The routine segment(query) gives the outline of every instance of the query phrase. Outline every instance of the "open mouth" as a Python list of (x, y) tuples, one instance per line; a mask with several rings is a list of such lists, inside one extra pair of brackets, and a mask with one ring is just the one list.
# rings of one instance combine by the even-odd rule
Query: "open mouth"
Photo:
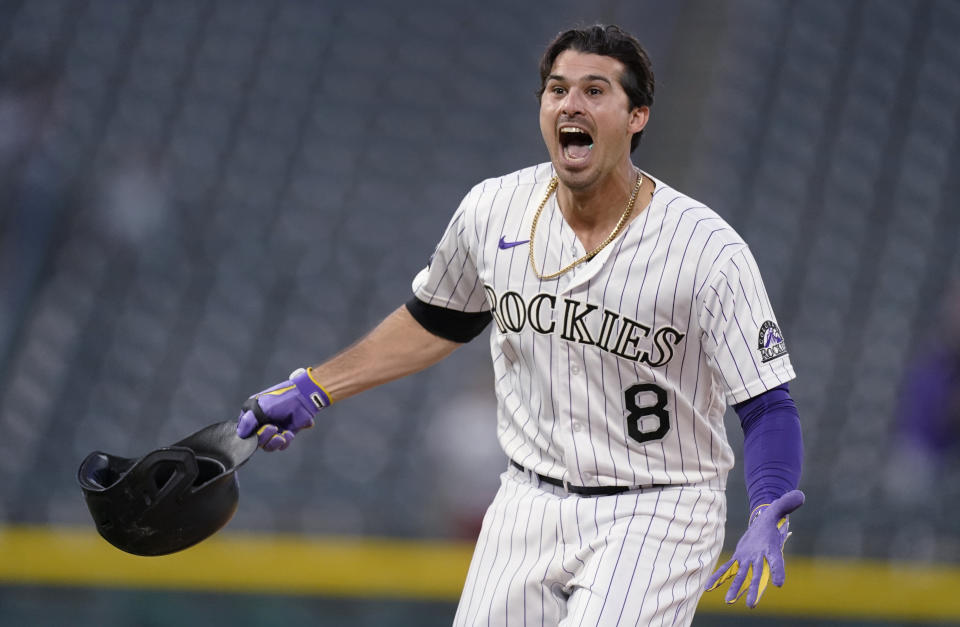
[(575, 161), (586, 159), (589, 155), (593, 147), (593, 139), (591, 135), (584, 130), (576, 127), (568, 126), (562, 126), (559, 131), (559, 142), (563, 153), (566, 158)]

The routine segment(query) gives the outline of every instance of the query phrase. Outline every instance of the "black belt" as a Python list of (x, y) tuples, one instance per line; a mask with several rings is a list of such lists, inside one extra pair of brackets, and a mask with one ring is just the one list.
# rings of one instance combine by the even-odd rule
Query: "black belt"
[(525, 467), (512, 459), (510, 459), (510, 464), (514, 467), (523, 472), (534, 475), (542, 482), (562, 488), (570, 493), (591, 496), (598, 496), (613, 495), (635, 490), (644, 489), (654, 489), (666, 487), (666, 484), (653, 484), (645, 486), (579, 486), (571, 485), (561, 480), (548, 476), (537, 473)]

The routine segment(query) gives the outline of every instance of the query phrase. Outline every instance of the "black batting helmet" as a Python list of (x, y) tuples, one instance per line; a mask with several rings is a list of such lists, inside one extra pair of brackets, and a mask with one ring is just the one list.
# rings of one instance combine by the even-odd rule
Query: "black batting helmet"
[(257, 449), (257, 438), (240, 439), (236, 434), (236, 421), (228, 421), (209, 426), (169, 447), (157, 449), (138, 459), (123, 458), (96, 451), (87, 456), (80, 466), (77, 477), (99, 534), (114, 546), (128, 553), (145, 556), (164, 555), (185, 549), (205, 539), (223, 527), (232, 517), (238, 505), (239, 494), (236, 471)]

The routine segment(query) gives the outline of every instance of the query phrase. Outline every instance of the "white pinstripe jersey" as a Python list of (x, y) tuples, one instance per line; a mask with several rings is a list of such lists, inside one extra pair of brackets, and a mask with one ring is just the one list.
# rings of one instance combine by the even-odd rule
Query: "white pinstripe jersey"
[[(651, 203), (596, 257), (554, 280), (538, 280), (528, 261), (530, 225), (554, 170), (548, 162), (478, 184), (466, 196), (455, 213), (429, 264), (413, 281), (414, 294), (425, 303), (468, 312), (491, 311), (494, 321), (490, 339), (498, 402), (498, 438), (507, 455), (533, 471), (578, 485), (704, 484), (722, 488), (734, 460), (722, 420), (727, 404), (743, 401), (793, 378), (794, 372), (756, 264), (746, 244), (732, 228), (712, 210), (644, 173), (657, 185)], [(585, 254), (581, 244), (560, 213), (554, 193), (544, 208), (535, 238), (534, 256), (543, 275), (553, 272)]]

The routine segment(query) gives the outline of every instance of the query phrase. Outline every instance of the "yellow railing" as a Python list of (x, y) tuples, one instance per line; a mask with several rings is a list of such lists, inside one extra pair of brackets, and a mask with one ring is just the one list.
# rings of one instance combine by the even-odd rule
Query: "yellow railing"
[[(169, 556), (145, 558), (128, 555), (111, 547), (91, 529), (66, 527), (0, 527), (0, 584), (53, 585), (200, 590), (368, 598), (394, 598), (453, 601), (458, 597), (472, 550), (471, 542), (404, 540), (380, 538), (251, 534), (225, 531), (191, 549)], [(960, 621), (960, 567), (812, 558), (788, 555), (787, 584), (783, 589), (769, 588), (755, 614), (866, 619)], [(705, 593), (699, 612), (744, 612), (743, 604), (725, 607), (722, 592)]]

